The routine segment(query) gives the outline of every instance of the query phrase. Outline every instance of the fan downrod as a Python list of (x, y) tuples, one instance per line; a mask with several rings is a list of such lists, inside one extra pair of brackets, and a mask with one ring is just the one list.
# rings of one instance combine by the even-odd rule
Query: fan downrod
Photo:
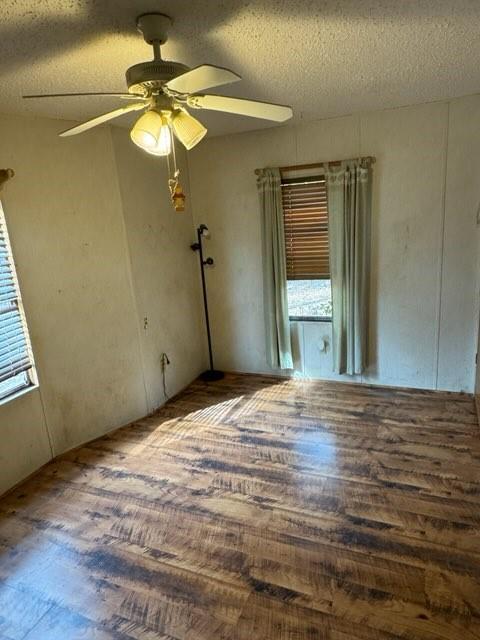
[(137, 28), (142, 34), (146, 42), (152, 46), (155, 42), (162, 46), (168, 39), (168, 34), (173, 22), (169, 16), (159, 13), (147, 13), (138, 16), (136, 22)]

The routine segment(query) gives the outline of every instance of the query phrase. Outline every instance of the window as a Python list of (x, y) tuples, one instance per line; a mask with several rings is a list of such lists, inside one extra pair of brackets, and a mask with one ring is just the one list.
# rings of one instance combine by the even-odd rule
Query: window
[(33, 359), (19, 291), (2, 207), (0, 201), (0, 402), (11, 396), (19, 391), (35, 384)]
[(316, 176), (282, 179), (282, 199), (284, 218), (287, 276), (287, 292), (290, 320), (331, 320), (332, 310), (329, 251), (327, 191), (324, 176)]

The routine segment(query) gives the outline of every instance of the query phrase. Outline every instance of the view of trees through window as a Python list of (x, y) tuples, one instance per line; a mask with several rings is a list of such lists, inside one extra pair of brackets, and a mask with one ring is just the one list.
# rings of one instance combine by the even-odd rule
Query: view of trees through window
[(308, 280), (288, 280), (287, 285), (288, 305), (290, 317), (321, 318), (326, 318), (330, 319), (332, 315), (332, 306), (331, 281), (326, 279), (316, 280), (310, 279)]

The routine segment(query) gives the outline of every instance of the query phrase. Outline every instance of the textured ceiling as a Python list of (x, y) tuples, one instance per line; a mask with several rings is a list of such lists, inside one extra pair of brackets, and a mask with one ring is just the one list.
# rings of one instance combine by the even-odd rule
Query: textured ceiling
[[(113, 108), (117, 102), (109, 98), (80, 98), (21, 101), (21, 93), (120, 90), (125, 88), (124, 72), (128, 66), (150, 58), (150, 49), (135, 28), (135, 16), (153, 10), (169, 14), (174, 20), (171, 36), (162, 51), (164, 58), (177, 60), (192, 66), (207, 62), (231, 68), (244, 78), (223, 93), (293, 105), (296, 121), (329, 117), (367, 110), (412, 104), (480, 92), (480, 0), (320, 0), (303, 1), (261, 0), (254, 2), (201, 0), (0, 0), (0, 112), (32, 114), (57, 118), (81, 120)], [(214, 135), (269, 126), (262, 121), (202, 112), (200, 116)]]

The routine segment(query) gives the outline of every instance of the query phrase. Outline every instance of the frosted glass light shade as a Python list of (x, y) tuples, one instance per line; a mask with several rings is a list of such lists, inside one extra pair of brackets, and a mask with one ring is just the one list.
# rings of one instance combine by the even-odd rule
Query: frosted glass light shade
[(195, 118), (185, 111), (179, 110), (174, 115), (172, 119), (172, 127), (176, 136), (185, 147), (188, 150), (192, 149), (207, 133), (207, 129)]
[(157, 141), (153, 148), (144, 149), (149, 153), (159, 156), (166, 156), (170, 154), (171, 150), (171, 135), (170, 128), (166, 120), (162, 125), (160, 131), (158, 135)]
[(170, 154), (171, 150), (171, 134), (167, 119), (155, 110), (149, 110), (142, 115), (137, 121), (133, 127), (130, 134), (132, 141), (138, 146), (151, 154), (159, 156), (165, 156)]

